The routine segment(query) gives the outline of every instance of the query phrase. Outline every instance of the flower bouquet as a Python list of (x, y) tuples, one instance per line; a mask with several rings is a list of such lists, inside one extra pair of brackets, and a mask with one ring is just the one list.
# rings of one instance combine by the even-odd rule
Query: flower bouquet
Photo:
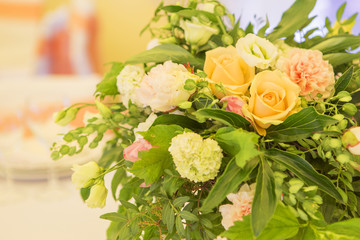
[[(244, 29), (239, 28), (239, 21), (218, 1), (191, 1), (186, 5), (159, 5), (153, 18), (143, 31), (149, 30), (154, 39), (150, 48), (122, 63), (112, 63), (111, 69), (97, 86), (95, 107), (99, 112), (88, 117), (86, 126), (71, 131), (63, 136), (64, 143), (54, 143), (52, 155), (54, 160), (81, 152), (85, 145), (95, 149), (106, 135), (106, 145), (100, 161), (74, 166), (72, 180), (89, 207), (104, 207), (108, 191), (104, 184), (104, 176), (114, 170), (110, 192), (120, 206), (111, 213), (103, 214), (101, 218), (111, 221), (107, 234), (108, 239), (280, 239), (360, 239), (360, 135), (358, 103), (360, 99), (360, 53), (356, 50), (360, 45), (360, 37), (350, 34), (356, 14), (348, 19), (341, 19), (346, 3), (337, 12), (337, 21), (333, 24), (327, 19), (325, 29), (307, 27), (314, 18), (307, 18), (317, 0), (297, 0), (282, 16), (280, 23), (270, 32), (268, 20), (261, 26), (250, 24)], [(58, 112), (56, 122), (66, 124), (74, 119), (79, 109), (89, 105), (80, 103)], [(159, 26), (161, 17), (168, 23)]]

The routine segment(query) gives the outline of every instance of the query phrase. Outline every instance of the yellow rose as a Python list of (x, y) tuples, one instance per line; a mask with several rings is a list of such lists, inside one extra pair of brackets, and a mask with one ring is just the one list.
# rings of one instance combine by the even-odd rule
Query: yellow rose
[(226, 91), (225, 95), (241, 95), (246, 93), (249, 86), (254, 77), (255, 73), (255, 68), (248, 66), (242, 58), (238, 55), (236, 48), (232, 46), (228, 46), (227, 48), (221, 47), (211, 50), (206, 52), (206, 56), (204, 68), (204, 71), (209, 79), (211, 84), (213, 93), (219, 98), (225, 97), (224, 94), (220, 92), (220, 94), (214, 87), (214, 83), (222, 83)]
[(264, 71), (257, 74), (254, 79), (250, 88), (250, 95), (248, 107), (243, 107), (243, 114), (253, 120), (254, 126), (260, 135), (266, 135), (266, 129), (271, 125), (277, 125), (281, 123), (290, 115), (295, 111), (299, 100), (300, 87), (289, 79), (288, 76), (278, 70), (273, 71)]

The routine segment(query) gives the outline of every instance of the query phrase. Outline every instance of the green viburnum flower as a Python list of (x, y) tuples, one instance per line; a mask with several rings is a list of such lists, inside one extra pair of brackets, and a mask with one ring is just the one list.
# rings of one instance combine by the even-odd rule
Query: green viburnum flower
[(73, 168), (71, 169), (75, 172), (72, 175), (72, 182), (75, 186), (77, 189), (84, 188), (88, 187), (93, 184), (93, 179), (99, 176), (101, 172), (101, 169), (96, 162), (92, 161), (82, 165), (74, 164)]
[(222, 156), (223, 158), (222, 150), (218, 144), (215, 140), (209, 139), (203, 140), (199, 134), (189, 132), (178, 135), (172, 139), (171, 144), (169, 150), (173, 158), (177, 170), (183, 178), (187, 178), (195, 182), (204, 182), (211, 179), (215, 178), (219, 170), (221, 164)]
[(93, 208), (103, 208), (106, 204), (106, 199), (108, 191), (105, 186), (103, 180), (92, 187), (90, 191), (90, 194), (87, 200), (85, 201), (88, 207)]

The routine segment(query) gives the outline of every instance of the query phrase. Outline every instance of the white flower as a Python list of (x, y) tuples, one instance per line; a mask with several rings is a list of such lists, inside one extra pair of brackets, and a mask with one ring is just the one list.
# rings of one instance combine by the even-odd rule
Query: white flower
[(139, 106), (141, 106), (141, 105), (136, 97), (134, 93), (136, 88), (138, 88), (145, 74), (145, 72), (143, 68), (139, 66), (133, 65), (126, 65), (117, 77), (117, 86), (120, 93), (122, 97), (122, 101), (125, 106), (128, 106), (129, 99), (135, 104)]
[(90, 190), (90, 194), (88, 198), (85, 202), (89, 208), (103, 208), (106, 204), (106, 199), (108, 191), (105, 186), (103, 181), (101, 181), (101, 182), (93, 186)]
[(151, 126), (157, 117), (157, 116), (155, 113), (151, 113), (145, 121), (145, 122), (140, 123), (137, 128), (134, 129), (135, 138), (137, 138), (134, 140), (137, 140), (144, 137), (137, 132), (144, 132), (148, 130)]
[(207, 43), (210, 38), (213, 34), (218, 34), (219, 30), (217, 28), (213, 27), (200, 23), (200, 22), (196, 17), (192, 17), (191, 21), (185, 20), (186, 21), (182, 20), (180, 22), (180, 27), (184, 29), (185, 37), (185, 39), (194, 49)]
[(189, 179), (195, 182), (204, 182), (208, 180), (212, 179), (216, 177), (220, 167), (222, 158), (223, 157), (222, 150), (218, 144), (215, 140), (209, 139), (203, 140), (199, 134), (190, 132), (186, 133), (180, 134), (173, 138), (169, 150), (173, 158), (177, 170), (181, 176)]
[(272, 66), (275, 62), (276, 58), (278, 54), (277, 49), (272, 43), (264, 38), (261, 38), (253, 34), (248, 34), (244, 37), (239, 39), (236, 45), (237, 50), (239, 54), (243, 59), (249, 66), (255, 66), (262, 69), (265, 69)]
[(155, 47), (160, 45), (159, 40), (158, 38), (154, 38), (150, 40), (147, 45), (146, 50), (149, 50)]
[(212, 13), (214, 13), (214, 9), (216, 5), (217, 4), (213, 3), (209, 2), (211, 3), (201, 3), (197, 4), (196, 9), (199, 10), (206, 11)]
[(227, 231), (231, 226), (233, 226), (235, 221), (242, 221), (244, 216), (251, 214), (251, 208), (253, 199), (255, 192), (255, 184), (250, 185), (244, 184), (236, 194), (232, 193), (227, 196), (228, 200), (234, 204), (228, 204), (220, 206), (219, 210), (223, 218), (221, 223)]
[(151, 69), (151, 71), (146, 75), (144, 77), (140, 85), (140, 87), (135, 90), (136, 98), (142, 105), (146, 106), (150, 106), (152, 110), (156, 112), (161, 111), (165, 112), (174, 109), (182, 102), (186, 101), (191, 95), (195, 90), (189, 91), (184, 89), (184, 84), (187, 79), (193, 79), (197, 80), (199, 78), (197, 76), (189, 72), (183, 65), (172, 63), (171, 61), (167, 61), (162, 65), (158, 65)]
[(92, 183), (92, 179), (98, 177), (101, 171), (101, 170), (97, 163), (93, 161), (92, 161), (82, 165), (74, 164), (73, 168), (71, 169), (75, 172), (72, 175), (72, 182), (75, 186), (78, 189), (87, 187), (91, 185)]

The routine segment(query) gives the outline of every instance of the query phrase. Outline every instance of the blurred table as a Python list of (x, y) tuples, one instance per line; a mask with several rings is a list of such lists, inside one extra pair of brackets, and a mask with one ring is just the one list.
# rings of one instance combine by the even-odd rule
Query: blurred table
[[(70, 177), (57, 181), (55, 188), (51, 187), (48, 181), (15, 181), (13, 187), (22, 197), (16, 201), (4, 203), (0, 203), (0, 239), (5, 240), (19, 240), (23, 239), (34, 240), (106, 240), (106, 230), (110, 222), (99, 218), (104, 213), (116, 211), (117, 207), (109, 192), (106, 208), (102, 209), (92, 209), (87, 207), (81, 199), (79, 193), (73, 186)], [(45, 195), (55, 190), (60, 190), (60, 195), (58, 198)], [(2, 195), (5, 183), (4, 179), (0, 179), (0, 191)], [(106, 184), (109, 190), (110, 179), (106, 177)]]

